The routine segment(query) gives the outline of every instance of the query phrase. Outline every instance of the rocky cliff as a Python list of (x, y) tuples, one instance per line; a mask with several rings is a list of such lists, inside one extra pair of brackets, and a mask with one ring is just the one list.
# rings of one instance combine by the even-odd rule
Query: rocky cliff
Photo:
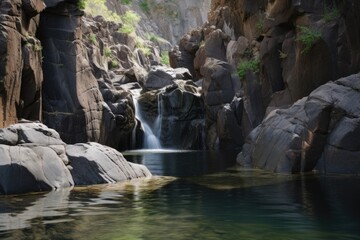
[[(330, 81), (356, 73), (360, 70), (359, 40), (360, 36), (359, 28), (360, 20), (356, 13), (360, 8), (358, 1), (265, 1), (261, 0), (253, 1), (242, 0), (236, 1), (212, 0), (208, 24), (183, 36), (179, 43), (179, 48), (172, 51), (170, 61), (173, 67), (187, 67), (196, 78), (202, 80), (202, 84), (207, 112), (208, 147), (213, 147), (217, 140), (234, 143), (234, 137), (224, 135), (224, 129), (219, 125), (225, 121), (220, 113), (226, 112), (233, 105), (231, 117), (238, 121), (227, 120), (235, 125), (229, 129), (239, 129), (239, 138), (244, 138), (257, 126), (272, 109), (287, 107), (299, 99), (307, 95), (316, 88)], [(240, 104), (236, 110), (234, 103), (230, 104), (235, 96), (234, 101)], [(237, 146), (241, 145), (242, 141), (238, 141)]]

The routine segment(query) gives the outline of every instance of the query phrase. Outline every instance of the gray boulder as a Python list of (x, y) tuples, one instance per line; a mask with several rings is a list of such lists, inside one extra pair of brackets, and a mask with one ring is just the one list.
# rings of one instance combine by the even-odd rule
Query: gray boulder
[(300, 100), (286, 110), (276, 110), (270, 113), (264, 121), (255, 129), (251, 132), (244, 145), (243, 150), (238, 156), (237, 162), (242, 166), (260, 168), (276, 172), (291, 173), (306, 172), (316, 170), (325, 173), (360, 174), (360, 145), (358, 139), (360, 135), (360, 74), (356, 74), (324, 85), (318, 88), (307, 97)]
[(84, 185), (104, 183), (113, 183), (141, 177), (148, 177), (152, 175), (145, 166), (127, 162), (125, 158), (120, 153), (114, 149), (97, 143), (78, 143), (80, 144), (70, 145), (66, 147), (66, 152), (71, 164), (71, 169), (70, 171), (73, 177), (75, 185)]
[(143, 177), (148, 177), (152, 175), (145, 166), (129, 163), (125, 160), (121, 154), (114, 149), (96, 143), (92, 143), (72, 145), (67, 145), (61, 140), (59, 135), (55, 130), (51, 129), (40, 123), (31, 123), (30, 122), (12, 125), (8, 128), (0, 129), (0, 194), (7, 194), (22, 193), (38, 191), (45, 191), (77, 185), (85, 185), (105, 183), (112, 183), (120, 181)]
[(145, 88), (150, 90), (159, 89), (165, 87), (165, 86), (173, 84), (174, 80), (187, 80), (192, 79), (192, 76), (187, 68), (175, 68), (175, 69), (167, 67), (161, 66), (153, 66), (150, 70), (145, 80), (144, 86)]

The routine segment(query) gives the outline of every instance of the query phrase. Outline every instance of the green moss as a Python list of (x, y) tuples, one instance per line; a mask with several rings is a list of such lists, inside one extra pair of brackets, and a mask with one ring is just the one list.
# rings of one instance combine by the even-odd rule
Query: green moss
[(246, 60), (239, 63), (237, 69), (238, 76), (242, 79), (245, 78), (247, 72), (249, 71), (256, 72), (254, 73), (259, 72), (260, 66), (260, 60), (256, 58), (257, 59)]
[(148, 14), (150, 13), (150, 7), (147, 1), (148, 0), (142, 0), (139, 2), (139, 6), (142, 10), (144, 12)]
[(298, 27), (300, 30), (300, 32), (296, 40), (303, 44), (304, 48), (301, 52), (302, 53), (306, 53), (310, 51), (315, 44), (315, 43), (321, 39), (321, 33), (308, 27), (302, 26), (298, 26)]

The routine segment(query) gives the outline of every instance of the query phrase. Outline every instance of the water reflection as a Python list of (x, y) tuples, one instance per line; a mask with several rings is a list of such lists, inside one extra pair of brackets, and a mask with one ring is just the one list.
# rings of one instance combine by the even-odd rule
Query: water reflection
[(236, 157), (237, 152), (233, 151), (222, 152), (214, 151), (195, 151), (173, 150), (136, 150), (134, 151), (124, 152), (123, 154), (128, 161), (141, 164), (147, 166), (153, 175), (164, 176), (173, 176), (182, 177), (197, 176), (222, 171), (231, 166), (235, 165)]
[(292, 176), (276, 175), (259, 171), (246, 171), (234, 169), (228, 171), (201, 176), (181, 178), (159, 177), (142, 181), (136, 181), (120, 184), (70, 189), (42, 194), (22, 196), (0, 196), (0, 238), (19, 239), (31, 238), (48, 239), (198, 239), (355, 239), (359, 239), (360, 213), (359, 205), (360, 199), (360, 178), (308, 176)]

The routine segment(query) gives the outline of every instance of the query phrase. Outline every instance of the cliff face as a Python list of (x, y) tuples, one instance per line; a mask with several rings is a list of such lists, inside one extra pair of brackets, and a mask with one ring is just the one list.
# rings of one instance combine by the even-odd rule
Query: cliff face
[[(213, 146), (217, 139), (223, 138), (224, 142), (234, 142), (236, 138), (232, 137), (229, 130), (224, 136), (224, 129), (236, 129), (235, 125), (231, 127), (221, 126), (224, 121), (219, 114), (228, 111), (226, 105), (231, 103), (233, 115), (237, 120), (236, 126), (241, 129), (241, 137), (246, 137), (262, 120), (272, 109), (288, 107), (297, 100), (310, 94), (313, 90), (329, 81), (356, 73), (360, 70), (360, 30), (360, 17), (356, 14), (360, 9), (358, 1), (351, 0), (341, 1), (302, 1), (280, 0), (271, 1), (257, 0), (241, 0), (237, 1), (227, 0), (213, 0), (209, 16), (209, 22), (200, 29), (189, 32), (179, 41), (179, 49), (171, 52), (171, 60), (172, 66), (189, 68), (198, 79), (203, 79), (204, 100), (207, 108), (207, 125), (209, 147)], [(231, 99), (236, 96), (239, 104), (237, 110)]]
[(166, 0), (134, 0), (128, 5), (122, 4), (115, 0), (108, 0), (108, 5), (110, 9), (115, 9), (117, 13), (122, 14), (131, 9), (141, 16), (142, 20), (140, 21), (138, 31), (140, 36), (145, 37), (146, 34), (155, 33), (166, 39), (172, 44), (176, 44), (180, 37), (193, 28), (197, 28), (203, 25), (207, 20), (207, 14), (210, 8), (211, 0), (199, 0), (195, 1), (191, 0), (176, 1)]
[(39, 120), (41, 117), (41, 84), (43, 79), (41, 67), (41, 45), (39, 41), (35, 36), (39, 20), (39, 14), (45, 7), (43, 1), (29, 0), (5, 0), (0, 2), (0, 43), (1, 47), (0, 54), (0, 106), (1, 110), (0, 117), (0, 127), (4, 127), (16, 122), (19, 119), (24, 118), (32, 120)]

